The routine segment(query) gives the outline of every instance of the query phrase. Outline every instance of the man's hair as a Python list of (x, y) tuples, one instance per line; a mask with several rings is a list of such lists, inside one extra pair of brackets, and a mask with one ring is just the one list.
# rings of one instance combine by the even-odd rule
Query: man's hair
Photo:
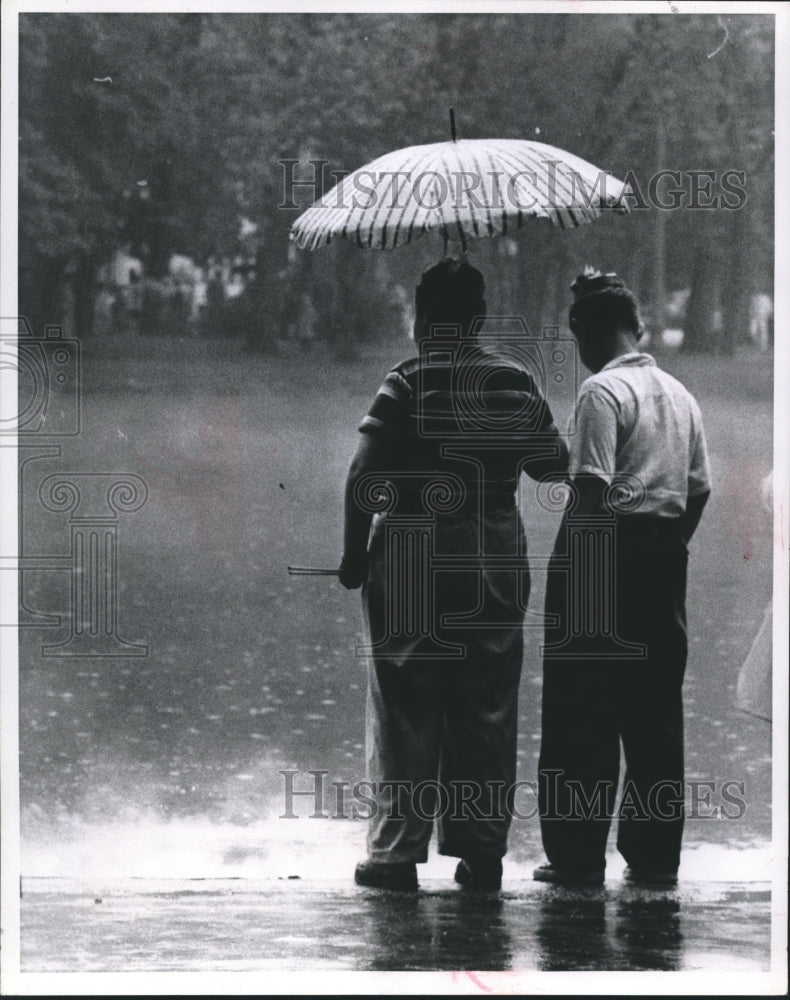
[(485, 315), (485, 284), (483, 275), (466, 261), (453, 258), (445, 258), (438, 264), (424, 272), (416, 289), (416, 304), (418, 312), (424, 316), (428, 325), (460, 325), (463, 333), (468, 332), (468, 326), (474, 318)]
[(601, 332), (608, 330), (623, 329), (632, 331), (639, 340), (643, 329), (637, 300), (633, 293), (626, 287), (622, 279), (613, 273), (604, 274), (594, 272), (579, 275), (571, 286), (575, 299), (569, 310), (569, 320), (572, 328), (577, 324)]

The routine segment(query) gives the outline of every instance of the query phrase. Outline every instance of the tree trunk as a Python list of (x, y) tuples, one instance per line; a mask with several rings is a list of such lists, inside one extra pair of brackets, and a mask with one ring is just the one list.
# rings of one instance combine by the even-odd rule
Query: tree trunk
[(93, 319), (95, 296), (95, 288), (96, 264), (90, 254), (81, 254), (72, 281), (74, 322), (76, 338), (90, 337), (93, 332)]
[(38, 337), (43, 336), (46, 325), (65, 325), (64, 306), (64, 284), (65, 262), (60, 258), (38, 257), (31, 262), (30, 267), (20, 271), (19, 284), (19, 313), (29, 322), (32, 333)]
[[(653, 333), (656, 337), (660, 337), (665, 327), (666, 283), (666, 236), (667, 212), (659, 207), (653, 206), (654, 224), (652, 300), (651, 307)], [(656, 116), (656, 162), (658, 171), (665, 168), (667, 145), (666, 129), (660, 109)]]
[[(748, 338), (748, 332), (750, 297), (753, 291), (754, 266), (749, 204), (745, 204), (738, 209), (728, 212), (724, 227), (724, 238), (722, 242), (726, 247), (721, 269), (723, 278), (722, 311), (722, 325), (718, 349), (721, 354), (731, 356), (735, 354), (737, 344), (745, 342)], [(729, 149), (744, 149), (744, 133), (741, 107), (730, 100), (722, 110), (726, 112), (726, 133)], [(741, 46), (736, 39), (722, 49), (719, 68), (723, 75), (736, 79), (742, 79), (744, 71)]]
[[(726, 220), (724, 243), (727, 249), (722, 269), (724, 281), (722, 300), (722, 326), (719, 350), (721, 354), (731, 356), (735, 354), (737, 345), (745, 343), (749, 336), (750, 299), (755, 289), (755, 272), (754, 235), (748, 203), (737, 210), (730, 211)], [(740, 138), (740, 129), (735, 116), (731, 125), (729, 138), (733, 148), (739, 148), (735, 144)]]
[(709, 248), (702, 239), (698, 244), (695, 251), (692, 271), (691, 288), (686, 310), (684, 329), (683, 351), (691, 352), (712, 352), (717, 338), (714, 331), (714, 315), (716, 304), (715, 269)]

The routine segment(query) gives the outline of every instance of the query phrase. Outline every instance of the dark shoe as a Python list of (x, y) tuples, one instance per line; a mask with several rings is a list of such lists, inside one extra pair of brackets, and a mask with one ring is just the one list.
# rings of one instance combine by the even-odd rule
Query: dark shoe
[(627, 866), (623, 874), (623, 879), (632, 883), (647, 886), (657, 886), (672, 887), (677, 884), (677, 873), (670, 871), (652, 871), (640, 869), (633, 869)]
[(533, 872), (533, 879), (538, 881), (561, 884), (603, 885), (605, 876), (604, 871), (592, 870), (581, 870), (559, 869), (550, 864), (537, 867)]
[(357, 864), (354, 877), (357, 885), (385, 889), (396, 891), (418, 891), (418, 883), (415, 863), (382, 863), (366, 860)]
[(502, 863), (500, 859), (483, 860), (474, 861), (461, 860), (458, 864), (455, 872), (454, 879), (463, 889), (482, 892), (497, 892), (501, 889), (502, 871)]

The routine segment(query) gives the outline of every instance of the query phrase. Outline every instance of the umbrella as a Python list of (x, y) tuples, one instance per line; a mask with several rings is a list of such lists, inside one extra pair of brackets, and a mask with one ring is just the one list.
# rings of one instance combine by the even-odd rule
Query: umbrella
[(291, 238), (301, 248), (317, 249), (338, 235), (364, 248), (391, 249), (437, 229), (446, 239), (459, 239), (465, 252), (468, 239), (504, 235), (523, 226), (532, 218), (547, 218), (556, 228), (574, 228), (593, 221), (607, 209), (623, 215), (631, 209), (624, 199), (630, 190), (622, 181), (573, 154), (537, 141), (498, 139), (456, 140), (453, 111), (451, 115), (452, 141), (406, 147), (386, 154), (349, 174), (297, 218), (291, 229)]

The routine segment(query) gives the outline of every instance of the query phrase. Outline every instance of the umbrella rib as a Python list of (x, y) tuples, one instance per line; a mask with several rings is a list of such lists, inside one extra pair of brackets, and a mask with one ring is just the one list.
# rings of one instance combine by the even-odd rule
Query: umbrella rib
[[(444, 154), (446, 150), (446, 146), (452, 144), (442, 143), (436, 151), (436, 155), (438, 158), (438, 165), (442, 170), (437, 170), (433, 169), (432, 172), (440, 175), (444, 174), (449, 176), (448, 169), (449, 165), (444, 159)], [(457, 208), (453, 207), (453, 211), (455, 216), (455, 223), (458, 230), (462, 244), (465, 251), (465, 235), (462, 228)], [(438, 209), (438, 201), (435, 210), (442, 221), (445, 237), (447, 239), (447, 225), (446, 214)], [(429, 166), (432, 168), (436, 166), (436, 159), (429, 161)]]
[[(386, 231), (389, 225), (389, 222), (396, 208), (394, 203), (390, 208), (382, 230), (382, 246), (386, 249)], [(409, 172), (409, 180), (411, 180), (411, 168), (419, 163), (420, 154), (416, 154), (411, 160), (407, 160), (403, 165), (404, 169), (397, 172)], [(394, 230), (392, 246), (394, 248), (397, 244), (401, 223), (406, 210), (404, 210), (399, 218)]]
[[(414, 216), (409, 227), (409, 240), (422, 210), (422, 220), (420, 224), (420, 229), (424, 233), (434, 228), (430, 220), (432, 210), (427, 208), (415, 198), (415, 203)], [(430, 167), (432, 173), (439, 173), (434, 169), (435, 163), (435, 156), (433, 160), (428, 152), (426, 155), (426, 161), (421, 166), (420, 176), (424, 177)], [(430, 149), (436, 156), (440, 156), (440, 150), (444, 143), (435, 143)], [(414, 188), (412, 188), (412, 194), (414, 194)], [(445, 233), (445, 243), (447, 238)]]
[[(429, 221), (430, 219), (429, 211), (425, 206), (418, 202), (415, 197), (415, 206), (414, 214), (410, 222), (407, 237), (407, 243), (411, 240), (414, 227), (422, 209), (424, 220), (420, 223), (422, 234), (434, 227)], [(434, 163), (426, 153), (427, 163), (423, 165), (420, 176), (424, 176), (426, 172), (426, 167), (433, 167)], [(432, 148), (435, 153), (438, 147), (445, 144), (435, 144)], [(414, 195), (414, 187), (412, 187), (412, 195)], [(444, 229), (446, 239), (446, 226)]]
[[(407, 243), (411, 240), (414, 226), (417, 220), (420, 206), (415, 197), (415, 187), (412, 181), (410, 200), (414, 203), (414, 211), (409, 226), (407, 236)], [(398, 222), (394, 239), (397, 244), (401, 229), (407, 217), (407, 209), (405, 209), (403, 214)], [(425, 222), (422, 226), (422, 232), (427, 231)], [(416, 165), (420, 162), (417, 160), (415, 164)]]
[[(358, 175), (360, 170), (364, 170), (372, 175), (376, 173), (377, 168), (387, 166), (392, 153), (388, 153), (377, 158), (369, 164), (362, 166), (343, 179), (333, 190), (339, 191), (344, 199), (346, 195), (346, 188), (351, 187), (353, 183), (353, 178)], [(356, 242), (358, 246), (365, 247), (359, 235), (366, 210), (356, 207), (360, 214), (359, 221), (357, 227), (356, 238), (352, 239), (349, 235), (349, 230), (353, 224), (354, 214), (354, 207), (349, 207), (349, 213), (340, 231), (341, 236), (351, 242)], [(416, 158), (420, 155), (419, 151), (424, 150), (426, 146), (415, 146), (406, 148), (413, 151)], [(332, 225), (331, 221), (324, 227), (324, 231)]]
[[(480, 234), (476, 213), (470, 198), (469, 205), (469, 211), (471, 215), (475, 237), (479, 238)], [(480, 177), (480, 167), (474, 152), (475, 147), (473, 145), (470, 149), (470, 157), (479, 177)], [(456, 156), (459, 162), (459, 166), (461, 166), (460, 156), (458, 154), (456, 145)], [(466, 170), (461, 172), (465, 174)]]
[[(372, 218), (367, 224), (367, 245), (369, 249), (372, 245), (376, 221), (381, 210), (382, 206), (382, 200), (380, 196), (378, 175), (376, 175), (374, 186), (374, 190), (376, 197), (376, 203)], [(383, 237), (382, 248), (386, 249), (386, 222), (382, 234)], [(365, 218), (365, 214), (363, 210), (360, 219), (360, 223), (357, 230), (358, 234), (361, 232), (362, 223)], [(367, 171), (373, 175), (372, 170)]]
[[(515, 153), (501, 146), (496, 149), (503, 164), (510, 163), (511, 169), (515, 168), (516, 173), (522, 172), (525, 162), (520, 163)], [(536, 161), (529, 156), (531, 152), (526, 146), (521, 152), (524, 159), (531, 167), (540, 166), (540, 161)], [(541, 195), (540, 172), (536, 169), (534, 186), (537, 196)], [(519, 204), (518, 211), (522, 212), (523, 210)], [(546, 185), (546, 194), (548, 197), (548, 185)]]
[[(568, 195), (568, 203), (566, 207), (570, 210), (574, 226), (578, 227), (584, 222), (597, 217), (600, 214), (592, 202), (588, 206), (575, 204), (576, 183), (564, 175), (555, 172), (555, 179), (564, 184)], [(580, 168), (576, 168), (572, 164), (560, 162), (564, 171), (569, 174), (574, 174), (584, 183), (584, 177)], [(591, 170), (598, 170), (593, 165), (589, 164)], [(593, 180), (593, 190), (596, 185)], [(580, 216), (579, 220), (576, 215)], [(558, 157), (562, 154), (558, 153)]]
[[(357, 205), (352, 202), (340, 232), (341, 237), (351, 242), (355, 242), (348, 234), (353, 222), (355, 210), (360, 212), (360, 221), (358, 226), (355, 243), (362, 248), (364, 246), (359, 237), (359, 227), (363, 218), (363, 210)], [(344, 199), (346, 194), (345, 187), (351, 187), (353, 182), (353, 178), (363, 169), (369, 172), (384, 157), (380, 157), (369, 165), (361, 167), (350, 174), (342, 181), (344, 188), (342, 192)], [(352, 182), (348, 184), (345, 182)]]
[[(367, 224), (367, 245), (369, 249), (372, 244), (374, 231), (376, 220), (381, 209), (381, 201), (378, 189), (379, 183), (377, 178), (374, 184), (374, 190), (376, 198), (376, 203), (372, 218)], [(362, 224), (365, 218), (365, 212), (363, 211), (360, 218), (360, 223), (357, 230), (358, 234), (361, 232)], [(369, 170), (368, 172), (372, 174), (373, 172)]]
[[(542, 181), (540, 170), (548, 161), (535, 160), (536, 153), (525, 142), (523, 148), (519, 151), (525, 160), (530, 166), (540, 168), (535, 171), (536, 181), (535, 187), (539, 195)], [(561, 193), (567, 195), (570, 202), (572, 190), (565, 178), (555, 170), (554, 174), (555, 186), (555, 193), (557, 187), (561, 188)], [(515, 158), (516, 154), (501, 146), (497, 149), (503, 161), (509, 160), (512, 166), (519, 168), (524, 165)], [(546, 201), (543, 207), (545, 214), (550, 214), (548, 209), (549, 199), (548, 172), (547, 174), (545, 188)], [(559, 206), (555, 204), (550, 207), (556, 211)]]
[[(457, 203), (455, 199), (451, 202), (455, 218), (456, 228), (458, 229), (461, 245), (462, 243), (462, 252), (465, 253), (467, 249), (466, 242), (466, 237)], [(453, 148), (452, 152), (454, 153), (458, 167), (463, 172), (462, 164), (458, 155), (457, 151)], [(443, 160), (443, 165), (448, 171), (449, 177), (449, 162), (445, 164)], [(470, 210), (474, 228), (474, 215), (470, 205)], [(455, 142), (451, 145), (455, 147)]]
[[(506, 214), (507, 210), (503, 200), (502, 210), (501, 229), (500, 235), (504, 237), (507, 233), (507, 216)], [(496, 167), (490, 148), (487, 147), (487, 155), (489, 159), (489, 163), (492, 168), (492, 174), (496, 173), (498, 177), (499, 171), (495, 170)], [(492, 183), (492, 193), (493, 191), (493, 181)]]
[(302, 228), (302, 235), (300, 245), (304, 248), (310, 250), (311, 252), (317, 248), (320, 228), (310, 230), (310, 218), (306, 218)]
[[(494, 146), (495, 149), (502, 163), (505, 164), (509, 163), (511, 168), (520, 173), (523, 166), (518, 160), (514, 154), (501, 146)], [(502, 210), (503, 236), (507, 234), (508, 206), (504, 205)], [(521, 227), (523, 216), (523, 212), (520, 205), (517, 210), (517, 228)], [(538, 175), (536, 172), (536, 180), (535, 189), (537, 194), (540, 194), (539, 187), (537, 181)]]
[[(608, 171), (603, 170), (592, 163), (570, 152), (547, 144), (533, 143), (534, 146), (540, 146), (562, 161), (565, 168), (583, 178), (589, 171), (599, 175), (603, 174), (605, 178), (614, 182), (619, 188), (624, 189), (624, 184)], [(602, 199), (600, 204), (605, 205), (609, 203)]]
[(306, 224), (305, 214), (294, 222), (291, 228), (292, 238), (296, 239), (297, 245), (300, 249), (305, 249), (312, 243), (314, 235)]
[(340, 209), (326, 204), (325, 199), (334, 192), (335, 200), (345, 196), (345, 182), (348, 178), (344, 179), (327, 192), (306, 212), (304, 217), (308, 224), (315, 224), (315, 229), (312, 249), (329, 242), (330, 238), (327, 234), (333, 232), (336, 225), (336, 213)]
[(347, 234), (349, 225), (353, 214), (353, 209), (349, 209), (349, 214), (346, 218), (341, 230), (341, 237), (345, 239), (349, 239)]
[[(315, 216), (317, 220), (314, 243), (311, 249), (316, 249), (323, 244), (325, 235), (329, 232), (334, 222), (332, 210), (326, 206), (316, 205), (312, 207), (316, 209)], [(322, 220), (322, 214), (326, 213), (325, 220)], [(326, 243), (330, 242), (327, 238)]]
[(323, 223), (318, 226), (317, 231), (317, 237), (316, 248), (321, 245), (329, 242), (329, 235), (334, 221), (330, 215), (329, 218)]
[[(572, 195), (575, 190), (575, 186), (562, 175), (555, 170), (554, 176), (555, 182), (559, 180), (563, 188), (563, 193), (567, 194), (569, 202), (572, 202)], [(567, 155), (562, 151), (556, 150), (552, 147), (546, 147), (556, 153), (554, 161), (556, 165), (570, 169), (570, 165), (563, 162), (562, 156)], [(533, 146), (525, 147), (524, 155), (531, 160), (537, 153)], [(546, 164), (548, 160), (538, 161), (536, 162)], [(549, 192), (547, 184), (546, 192), (548, 197)]]
[[(409, 227), (407, 233), (407, 243), (411, 241), (413, 232), (414, 226), (417, 220), (418, 211), (416, 207), (414, 213), (410, 222)], [(425, 223), (422, 226), (422, 232), (425, 233), (426, 229)], [(413, 188), (412, 190), (412, 196), (413, 194)]]
[[(486, 204), (487, 227), (489, 236), (493, 235), (495, 229), (490, 204)], [(472, 158), (481, 180), (481, 186), (482, 184), (482, 174), (480, 162), (475, 154), (473, 154)], [(489, 165), (491, 165), (490, 154), (489, 156)], [(492, 185), (492, 196), (493, 194), (493, 183)]]
[[(412, 147), (415, 153), (413, 164), (420, 167), (418, 178), (423, 176), (426, 172), (428, 167), (433, 167), (435, 160), (431, 160), (431, 155), (440, 155), (442, 149), (448, 144), (444, 143), (436, 143)], [(422, 234), (432, 228), (429, 222), (429, 212), (414, 196), (415, 185), (412, 181), (410, 199), (415, 205), (414, 211), (409, 224), (406, 242), (408, 243), (412, 238), (414, 227), (418, 222), (421, 208), (426, 219), (420, 225)], [(394, 246), (397, 242), (405, 221), (408, 216), (408, 205), (402, 216), (398, 221)]]
[(314, 250), (320, 247), (324, 242), (324, 237), (332, 224), (331, 214), (326, 221), (321, 221), (321, 212), (316, 212), (317, 223), (311, 250)]
[[(522, 156), (522, 163), (518, 160), (517, 153), (502, 146), (495, 147), (503, 163), (508, 163), (520, 173), (525, 164), (533, 168), (538, 167), (534, 170), (535, 178), (534, 190), (539, 199), (542, 195), (541, 189), (542, 185), (541, 167), (547, 162), (535, 159), (535, 152), (528, 141), (524, 141), (517, 152)], [(540, 207), (542, 211), (533, 210), (533, 214), (537, 216), (551, 216), (551, 212), (547, 209), (549, 192), (548, 181), (545, 185), (545, 201)], [(516, 215), (516, 227), (521, 228), (525, 221), (523, 208), (518, 204)], [(570, 194), (570, 190), (566, 186), (565, 193)], [(557, 205), (551, 207), (556, 213)], [(503, 219), (506, 224), (506, 215), (503, 214)], [(560, 175), (559, 181), (565, 181)], [(504, 213), (508, 212), (506, 207)], [(557, 176), (555, 171), (555, 181)]]

